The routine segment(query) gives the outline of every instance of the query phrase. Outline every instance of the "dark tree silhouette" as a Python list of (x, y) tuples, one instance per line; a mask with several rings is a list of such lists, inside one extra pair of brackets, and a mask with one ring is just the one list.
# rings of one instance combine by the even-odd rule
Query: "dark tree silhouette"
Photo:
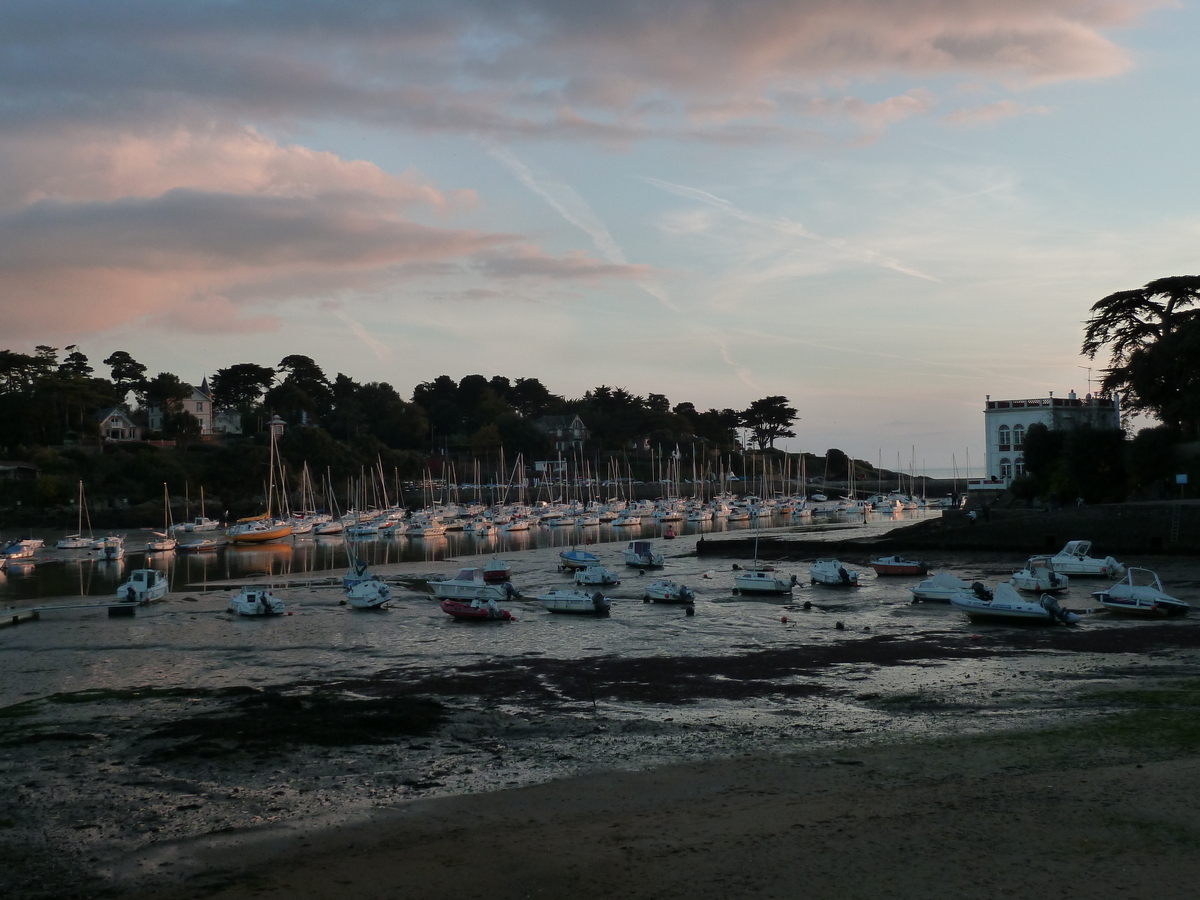
[(1103, 391), (1122, 391), (1128, 411), (1151, 412), (1167, 425), (1194, 435), (1200, 416), (1200, 311), (1194, 307), (1200, 299), (1200, 276), (1176, 276), (1153, 280), (1140, 289), (1121, 291), (1104, 297), (1093, 305), (1086, 327), (1082, 350), (1092, 360), (1102, 350), (1107, 350), (1111, 358), (1101, 386)]
[(797, 419), (797, 409), (789, 405), (788, 400), (785, 396), (773, 395), (754, 401), (749, 408), (740, 414), (741, 424), (752, 432), (754, 440), (760, 449), (773, 446), (776, 439), (784, 437), (795, 437), (795, 432), (790, 429), (791, 423)]

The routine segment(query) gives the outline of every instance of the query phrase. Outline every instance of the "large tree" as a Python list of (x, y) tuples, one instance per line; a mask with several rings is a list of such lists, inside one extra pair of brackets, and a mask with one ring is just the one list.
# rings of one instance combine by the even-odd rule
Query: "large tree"
[(760, 449), (773, 446), (776, 439), (796, 436), (789, 426), (797, 419), (797, 409), (789, 405), (787, 397), (779, 395), (773, 395), (754, 401), (740, 416), (741, 424), (752, 432), (754, 440)]
[(275, 382), (275, 369), (252, 363), (240, 363), (226, 368), (218, 369), (214, 376), (210, 385), (214, 404), (222, 408), (240, 409), (244, 411), (258, 402), (268, 388)]
[(1174, 276), (1155, 280), (1138, 289), (1115, 292), (1094, 303), (1086, 326), (1082, 350), (1090, 359), (1106, 349), (1110, 358), (1101, 386), (1103, 391), (1122, 391), (1128, 411), (1152, 413), (1168, 426), (1194, 435), (1200, 422), (1200, 308), (1200, 276)]

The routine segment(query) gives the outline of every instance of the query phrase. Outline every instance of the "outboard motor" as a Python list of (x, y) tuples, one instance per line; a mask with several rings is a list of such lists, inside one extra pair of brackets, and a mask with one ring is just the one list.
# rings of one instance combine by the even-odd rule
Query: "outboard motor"
[(513, 585), (509, 582), (504, 582), (505, 597), (512, 598), (517, 596), (517, 592)]
[(975, 596), (979, 599), (989, 602), (993, 599), (993, 593), (985, 587), (982, 583), (977, 581), (971, 585), (971, 589)]
[(840, 566), (838, 572), (842, 585), (849, 585), (851, 582), (849, 574), (844, 566)]
[(604, 614), (608, 612), (609, 606), (609, 602), (608, 601), (601, 592), (596, 592), (591, 598), (594, 609), (597, 614)]
[(795, 574), (791, 574), (791, 585), (794, 586), (798, 584), (798, 578)]
[(1042, 595), (1041, 602), (1042, 607), (1050, 614), (1052, 618), (1062, 624), (1067, 625), (1077, 622), (1079, 617), (1075, 614), (1061, 608), (1058, 604), (1056, 599), (1049, 595)]

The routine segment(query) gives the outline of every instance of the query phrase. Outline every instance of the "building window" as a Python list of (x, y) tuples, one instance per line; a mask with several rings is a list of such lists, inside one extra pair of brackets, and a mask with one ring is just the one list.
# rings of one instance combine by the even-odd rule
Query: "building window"
[(1025, 463), (1023, 457), (1015, 459), (1015, 472), (1018, 477), (1026, 474)]
[(1008, 458), (1002, 458), (999, 463), (1000, 477), (1003, 481), (1011, 478), (1013, 474), (1012, 463)]
[(999, 427), (998, 438), (998, 442), (1003, 448), (1010, 444), (1010, 429), (1006, 424)]
[(197, 402), (196, 406), (197, 408), (197, 413), (201, 413), (204, 411), (203, 408), (204, 405), (203, 402)]
[(1023, 446), (1024, 434), (1025, 431), (1023, 425), (1015, 425), (1012, 430), (1012, 439), (1014, 448), (1019, 449)]

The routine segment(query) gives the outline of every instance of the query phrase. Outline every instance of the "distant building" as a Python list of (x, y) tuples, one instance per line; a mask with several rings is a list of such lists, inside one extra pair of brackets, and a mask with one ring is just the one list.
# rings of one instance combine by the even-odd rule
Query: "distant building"
[(134, 424), (129, 414), (118, 408), (105, 408), (94, 414), (98, 424), (99, 435), (102, 443), (116, 443), (140, 441), (142, 437), (142, 428)]
[(555, 449), (559, 451), (581, 451), (584, 443), (588, 436), (588, 432), (582, 420), (577, 416), (544, 416), (535, 421), (534, 425), (553, 439)]
[(39, 475), (39, 467), (30, 462), (20, 461), (0, 461), (0, 479), (28, 481), (36, 480)]
[(985, 409), (986, 479), (984, 484), (972, 483), (971, 488), (994, 486), (996, 490), (1006, 488), (1013, 478), (1025, 473), (1024, 446), (1025, 434), (1031, 424), (1042, 424), (1052, 430), (1066, 430), (1085, 425), (1101, 429), (1119, 429), (1121, 425), (1118, 395), (1105, 396), (1089, 394), (1081, 400), (1072, 390), (1065, 399), (1053, 397), (1015, 400), (992, 400), (988, 395)]
[[(175, 410), (186, 412), (196, 418), (200, 426), (200, 435), (212, 435), (213, 405), (206, 378), (199, 389), (187, 384), (191, 392), (190, 396), (180, 402)], [(152, 405), (147, 410), (149, 431), (163, 431), (166, 409)]]

